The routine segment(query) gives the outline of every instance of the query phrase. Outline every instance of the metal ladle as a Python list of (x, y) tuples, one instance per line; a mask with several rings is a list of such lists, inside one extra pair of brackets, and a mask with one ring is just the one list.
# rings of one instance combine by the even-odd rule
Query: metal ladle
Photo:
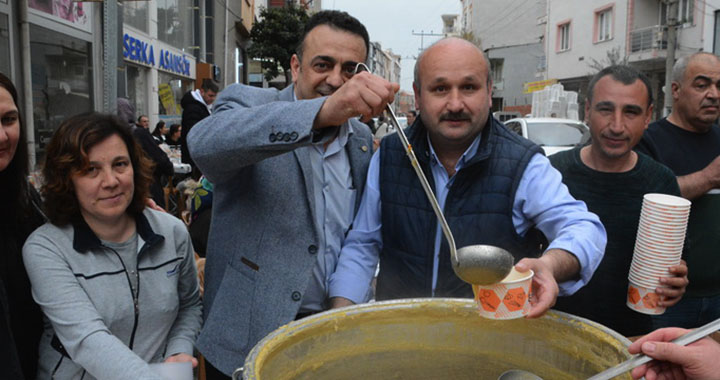
[[(586, 380), (608, 380), (620, 375), (654, 359), (643, 354), (641, 355), (636, 355), (629, 359), (615, 366), (589, 378)], [(673, 340), (672, 343), (682, 346), (687, 345), (707, 336), (720, 329), (720, 319), (717, 319), (701, 327), (691, 331)], [(515, 369), (504, 372), (497, 380), (543, 380), (542, 378), (528, 371)]]
[[(457, 276), (467, 283), (479, 285), (487, 285), (499, 282), (509, 274), (512, 268), (514, 260), (512, 255), (507, 251), (501, 248), (487, 245), (472, 245), (457, 250), (453, 236), (432, 189), (419, 164), (411, 145), (398, 121), (396, 115), (388, 104), (386, 110), (403, 144), (404, 148), (414, 170), (418, 177), (436, 216), (441, 225), (443, 233), (447, 240), (449, 246), (452, 266)], [(370, 72), (369, 68), (363, 63), (357, 63), (355, 73), (366, 71)]]

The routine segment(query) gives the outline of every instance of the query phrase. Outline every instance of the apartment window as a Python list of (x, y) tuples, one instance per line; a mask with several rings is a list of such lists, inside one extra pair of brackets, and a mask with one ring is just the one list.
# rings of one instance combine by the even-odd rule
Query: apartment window
[(503, 83), (503, 69), (504, 59), (490, 59), (491, 69), (491, 79), (495, 85)]
[[(679, 24), (693, 23), (694, 17), (693, 18), (694, 8), (694, 0), (678, 0), (678, 11), (676, 17)], [(664, 3), (661, 7), (660, 24), (667, 25), (667, 23), (669, 4)]]
[(715, 11), (714, 14), (714, 21), (715, 19), (714, 28), (714, 34), (713, 53), (719, 56), (720, 52), (720, 11)]
[(558, 36), (557, 51), (565, 51), (570, 49), (570, 22), (558, 25)]
[(612, 13), (613, 9), (609, 8), (600, 11), (595, 14), (596, 31), (596, 35), (595, 42), (600, 42), (610, 40), (612, 37)]

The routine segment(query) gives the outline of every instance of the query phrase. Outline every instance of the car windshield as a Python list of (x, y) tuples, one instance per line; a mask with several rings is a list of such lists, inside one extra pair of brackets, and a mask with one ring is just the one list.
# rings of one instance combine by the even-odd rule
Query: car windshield
[(583, 137), (583, 133), (580, 126), (566, 123), (535, 123), (529, 122), (527, 125), (528, 135), (528, 139), (541, 146), (573, 146), (581, 143)]

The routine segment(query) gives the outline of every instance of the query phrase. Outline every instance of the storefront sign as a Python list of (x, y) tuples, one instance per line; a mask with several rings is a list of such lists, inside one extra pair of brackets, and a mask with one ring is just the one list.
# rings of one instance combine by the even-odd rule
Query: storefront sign
[[(134, 35), (131, 33), (125, 33), (123, 37), (123, 56), (126, 60), (146, 66), (155, 67), (161, 70), (185, 77), (194, 78), (195, 74), (195, 61), (194, 57), (189, 56), (178, 50), (156, 40), (148, 42), (147, 38)], [(156, 52), (159, 52), (156, 57)]]
[(528, 82), (524, 84), (524, 93), (527, 94), (534, 92), (539, 91), (543, 89), (547, 86), (549, 86), (557, 83), (557, 79), (549, 79), (547, 80), (531, 82)]

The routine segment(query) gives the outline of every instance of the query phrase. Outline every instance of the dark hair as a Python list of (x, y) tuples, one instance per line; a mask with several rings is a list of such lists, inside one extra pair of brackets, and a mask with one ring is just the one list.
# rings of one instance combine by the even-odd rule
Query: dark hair
[(141, 115), (137, 118), (137, 122), (140, 122), (143, 117), (147, 118), (149, 119), (147, 115)]
[(219, 93), (219, 87), (212, 79), (206, 78), (202, 80), (201, 89), (204, 91), (211, 91), (215, 93)]
[(181, 125), (179, 124), (172, 124), (170, 127), (168, 135), (170, 137), (175, 133), (181, 128)]
[(115, 116), (96, 113), (87, 113), (71, 117), (62, 122), (48, 144), (45, 165), (43, 169), (44, 182), (42, 193), (45, 199), (45, 207), (48, 218), (53, 224), (61, 226), (81, 219), (80, 208), (71, 177), (80, 173), (89, 166), (88, 153), (91, 148), (112, 136), (117, 135), (122, 139), (127, 147), (134, 173), (134, 196), (127, 210), (130, 215), (138, 215), (145, 208), (146, 200), (149, 196), (149, 187), (152, 181), (152, 173), (153, 163), (146, 156), (134, 139), (130, 128)]
[(326, 25), (332, 28), (360, 36), (364, 41), (366, 49), (366, 61), (370, 52), (369, 47), (369, 35), (364, 25), (358, 20), (346, 12), (331, 10), (317, 12), (306, 21), (300, 43), (296, 49), (297, 56), (302, 60), (305, 39), (311, 30), (320, 25)]
[(627, 85), (631, 85), (639, 80), (645, 85), (648, 96), (648, 107), (653, 103), (653, 97), (651, 84), (647, 76), (638, 70), (628, 65), (614, 65), (605, 68), (593, 76), (593, 77), (589, 83), (587, 93), (587, 104), (592, 104), (592, 99), (594, 92), (594, 88), (597, 82), (604, 77), (610, 75), (615, 80)]
[(152, 133), (152, 135), (158, 137), (162, 137), (162, 133), (161, 131), (163, 127), (164, 129), (165, 123), (165, 122), (161, 120), (156, 124), (155, 128)]
[(21, 112), (18, 102), (18, 93), (12, 81), (5, 74), (0, 73), (0, 86), (9, 92), (18, 111), (19, 137), (14, 155), (5, 169), (0, 171), (0, 209), (6, 210), (2, 219), (10, 223), (17, 223), (23, 220), (32, 213), (33, 207), (29, 198), (27, 177), (29, 168), (27, 139)]

